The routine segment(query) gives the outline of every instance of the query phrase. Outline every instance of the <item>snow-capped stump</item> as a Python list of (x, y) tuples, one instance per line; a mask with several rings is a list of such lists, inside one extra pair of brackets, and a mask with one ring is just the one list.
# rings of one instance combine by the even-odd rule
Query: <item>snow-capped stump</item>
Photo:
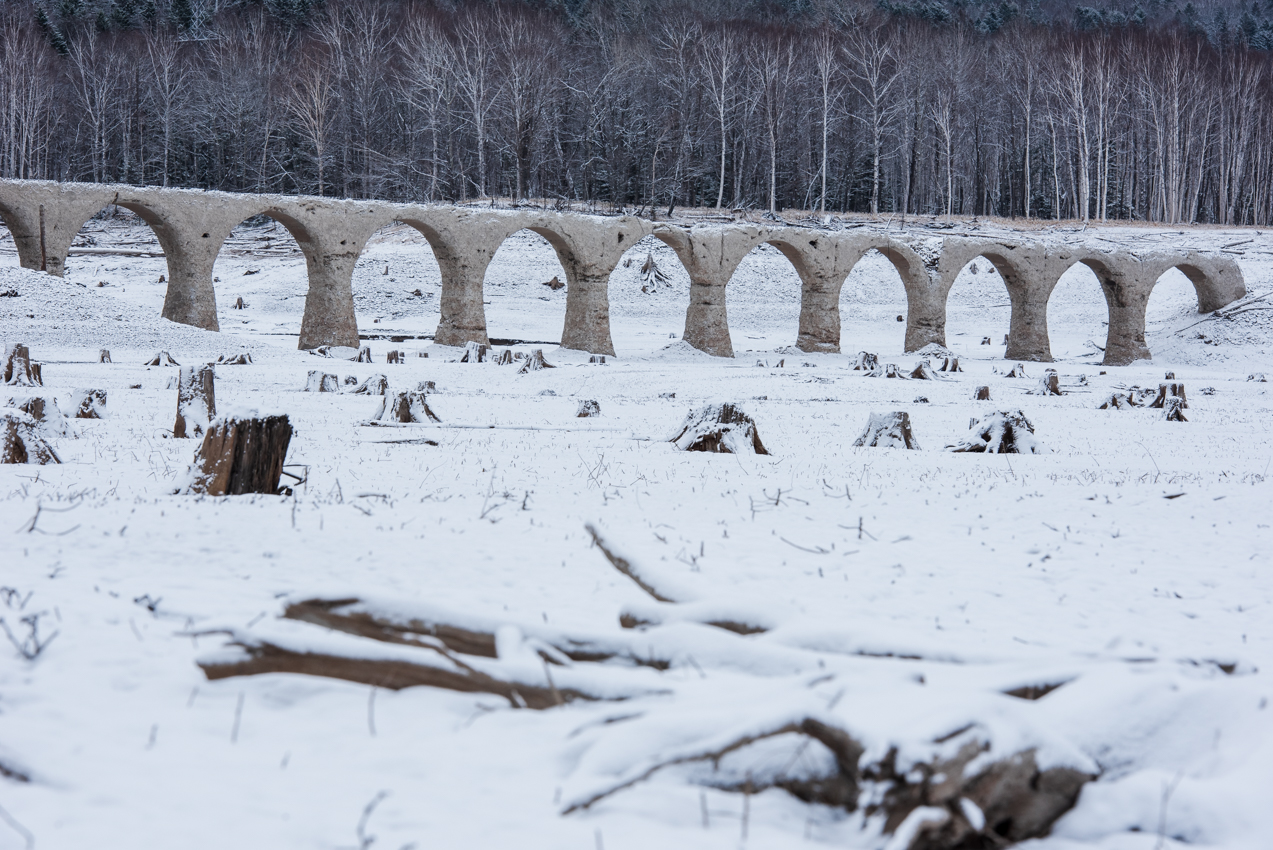
[(874, 369), (867, 373), (867, 377), (877, 377), (901, 379), (905, 377), (900, 371), (896, 364), (890, 363), (881, 365), (877, 363)]
[(950, 356), (945, 358), (942, 365), (938, 371), (953, 373), (963, 371), (957, 357)]
[(388, 387), (387, 377), (383, 375), (374, 375), (367, 378), (351, 391), (354, 394), (361, 394), (382, 396), (386, 394)]
[(590, 400), (581, 400), (578, 407), (576, 417), (581, 418), (595, 417), (600, 415), (600, 407), (598, 401), (589, 399)]
[(1204, 387), (1199, 391), (1202, 395), (1207, 396), (1213, 396), (1216, 391), (1214, 387), (1207, 386), (1209, 387)]
[(220, 355), (216, 361), (216, 365), (251, 365), (253, 361), (251, 354), (247, 352), (242, 352), (232, 355)]
[(927, 404), (931, 401), (925, 396), (919, 395), (921, 396), (917, 396), (913, 399), (913, 403), (920, 404)]
[(992, 344), (991, 338), (987, 336), (983, 337), (980, 344), (983, 345), (988, 346)]
[(525, 374), (529, 372), (555, 367), (545, 361), (542, 349), (535, 349), (523, 359), (522, 366), (518, 369), (518, 374)]
[(961, 442), (946, 446), (946, 451), (957, 452), (1011, 453), (1028, 454), (1038, 454), (1041, 448), (1034, 436), (1033, 426), (1020, 410), (994, 412), (972, 422), (968, 435)]
[(761, 442), (754, 420), (733, 403), (726, 402), (705, 406), (689, 413), (678, 432), (669, 439), (679, 450), (721, 453), (753, 453), (761, 455), (769, 454)]
[(31, 362), (29, 349), (25, 344), (15, 343), (6, 347), (3, 368), (3, 384), (10, 386), (42, 386), (42, 376), (39, 364)]
[(101, 349), (99, 352), (99, 363), (112, 363), (111, 355), (109, 350), (105, 349)]
[(190, 481), (183, 492), (215, 496), (238, 495), (251, 493), (274, 494), (279, 492), (279, 483), (287, 450), (292, 434), (292, 428), (286, 415), (259, 416), (255, 411), (244, 411), (217, 418), (211, 422), (191, 467)]
[(386, 364), (401, 364), (405, 362), (405, 356), (403, 352), (399, 350), (390, 350), (386, 356)]
[(543, 282), (543, 285), (549, 288), (553, 291), (559, 290), (565, 287), (565, 283), (561, 282), (558, 276), (554, 276), (551, 280)]
[(1097, 409), (1105, 410), (1110, 409), (1114, 410), (1129, 409), (1138, 405), (1133, 394), (1114, 392), (1101, 403)]
[(337, 375), (323, 372), (320, 370), (309, 370), (305, 392), (338, 392), (340, 388), (339, 380)]
[(241, 296), (237, 297), (233, 305), (232, 304), (232, 309), (241, 310), (245, 309), (247, 305)]
[(514, 361), (514, 356), (512, 350), (505, 348), (495, 359), (495, 363), (500, 366), (511, 365)]
[(150, 360), (146, 361), (143, 365), (148, 366), (179, 366), (180, 364), (172, 358), (168, 351), (162, 350), (154, 355)]
[(74, 417), (78, 419), (105, 419), (107, 403), (107, 391), (103, 389), (81, 389), (72, 394), (72, 406), (75, 410)]
[(591, 355), (589, 359), (589, 364), (597, 364), (602, 365), (606, 364), (606, 355)]
[(1059, 396), (1063, 395), (1059, 385), (1059, 375), (1055, 369), (1048, 369), (1040, 378), (1038, 384), (1031, 394), (1043, 396)]
[(384, 396), (376, 414), (371, 421), (407, 423), (426, 423), (430, 421), (437, 422), (441, 421), (427, 404), (426, 393), (422, 391), (400, 391)]
[(464, 354), (460, 358), (459, 363), (469, 363), (473, 364), (485, 362), (488, 356), (489, 346), (473, 341), (469, 341), (466, 345)]
[(856, 371), (865, 371), (870, 372), (878, 368), (879, 364), (878, 356), (874, 354), (864, 351), (860, 351), (857, 356), (852, 369)]
[(550, 389), (544, 389), (537, 394), (540, 396), (550, 397), (554, 397), (558, 394), (554, 390)]
[(55, 397), (49, 396), (32, 396), (22, 399), (11, 399), (7, 405), (30, 416), (45, 433), (64, 437), (73, 436), (69, 421), (58, 405)]
[(212, 364), (197, 364), (181, 368), (178, 386), (177, 410), (173, 432), (174, 438), (199, 437), (204, 433), (215, 416), (214, 370)]
[(41, 433), (41, 424), (28, 414), (16, 409), (0, 410), (0, 464), (25, 464), (42, 465), (61, 462), (54, 449)]
[(894, 411), (885, 413), (871, 413), (864, 431), (853, 444), (856, 447), (892, 447), (908, 449), (919, 449), (919, 445), (913, 435), (908, 413), (904, 411)]
[(1164, 408), (1169, 398), (1178, 398), (1183, 408), (1188, 408), (1184, 383), (1172, 382), (1159, 384), (1157, 395), (1149, 405), (1150, 408), (1160, 409)]
[(939, 376), (932, 368), (929, 360), (920, 360), (912, 371), (908, 375), (909, 378), (923, 380), (938, 380)]
[(1267, 382), (1266, 376), (1262, 373), (1253, 373), (1248, 376), (1247, 381), (1250, 382), (1261, 382), (1259, 383)]
[(647, 253), (647, 257), (640, 270), (643, 283), (641, 288), (642, 292), (648, 294), (656, 292), (671, 285), (670, 277), (658, 266), (651, 253)]
[(1024, 378), (1028, 377), (1025, 370), (1023, 363), (1018, 363), (1004, 376), (1010, 378)]
[(356, 376), (352, 375), (346, 375), (341, 383), (345, 386), (350, 387), (358, 386), (359, 382)]
[(354, 362), (360, 362), (371, 363), (373, 362), (370, 346), (364, 346), (358, 350), (357, 355), (353, 358)]
[(1171, 396), (1165, 400), (1163, 407), (1163, 417), (1165, 421), (1187, 422), (1188, 421), (1183, 412), (1183, 410), (1187, 407), (1182, 398)]
[(973, 400), (980, 401), (991, 401), (990, 386), (980, 386), (976, 388), (973, 396)]
[(437, 389), (435, 381), (429, 380), (419, 381), (417, 385), (417, 392), (426, 393), (435, 393)]

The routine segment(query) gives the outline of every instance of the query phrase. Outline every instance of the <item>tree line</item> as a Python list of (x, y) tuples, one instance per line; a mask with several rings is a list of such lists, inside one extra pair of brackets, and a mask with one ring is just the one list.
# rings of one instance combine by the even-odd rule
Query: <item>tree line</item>
[(1268, 224), (1273, 216), (1273, 0), (1237, 5), (1204, 20), (1194, 6), (1155, 0), (1126, 12), (1088, 7), (1020, 7), (1006, 0), (944, 5), (936, 0), (798, 0), (688, 4), (657, 0), (503, 2), (347, 0), (11, 0), (0, 13), (0, 176), (461, 203), (495, 196), (651, 210), (684, 207), (874, 213)]

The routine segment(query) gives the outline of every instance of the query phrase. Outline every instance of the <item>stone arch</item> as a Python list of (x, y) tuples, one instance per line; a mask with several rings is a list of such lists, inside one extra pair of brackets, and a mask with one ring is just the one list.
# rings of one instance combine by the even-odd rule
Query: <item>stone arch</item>
[[(483, 298), (491, 300), (487, 315), (488, 333), (494, 333), (496, 337), (521, 338), (560, 345), (566, 335), (567, 303), (574, 285), (570, 269), (574, 253), (562, 234), (551, 228), (520, 220), (510, 224), (508, 231), (497, 243), (483, 275)], [(510, 284), (515, 287), (523, 287), (524, 296), (515, 308), (507, 308), (499, 290)], [(509, 272), (509, 259), (518, 249), (525, 252), (521, 259), (524, 269)], [(539, 285), (557, 276), (564, 285), (564, 290), (553, 290)], [(548, 330), (559, 319), (562, 323), (560, 332), (554, 334)], [(545, 241), (549, 250), (543, 251)], [(543, 329), (534, 332), (531, 327)]]
[[(776, 331), (786, 335), (791, 325), (795, 325), (797, 345), (801, 340), (802, 306), (806, 300), (811, 281), (808, 262), (798, 240), (788, 233), (763, 233), (739, 260), (730, 274), (725, 287), (726, 311), (731, 297), (735, 305), (734, 320), (729, 327), (731, 350), (734, 346), (733, 331), (746, 329), (751, 332), (767, 335)], [(744, 280), (753, 265), (766, 262), (766, 256), (773, 257), (766, 249), (773, 249), (783, 258), (776, 261), (782, 268), (769, 269), (775, 273), (763, 275), (758, 282), (750, 283)], [(742, 289), (750, 285), (754, 290), (747, 299), (741, 297)], [(779, 346), (792, 344), (789, 336)]]
[[(358, 254), (355, 258), (353, 279), (357, 279), (359, 266), (371, 260), (367, 255), (373, 239), (387, 229), (398, 225), (422, 237), (427, 246), (427, 259), (418, 253), (419, 266), (412, 267), (413, 257), (404, 267), (402, 263), (392, 267), (389, 279), (404, 289), (414, 288), (422, 291), (421, 296), (403, 295), (427, 314), (439, 309), (439, 299), (433, 297), (434, 292), (422, 290), (432, 282), (432, 269), (437, 267), (437, 282), (441, 283), (441, 268), (438, 258), (440, 247), (443, 243), (441, 235), (430, 224), (416, 216), (405, 214), (392, 216), (379, 216), (361, 227), (365, 234), (357, 241), (360, 246)], [(379, 282), (383, 278), (377, 273), (372, 273), (371, 280)], [(409, 247), (403, 246), (407, 250), (416, 251), (421, 247), (417, 244)], [(356, 286), (351, 278), (351, 289), (357, 297)], [(405, 282), (399, 278), (404, 275), (409, 279)], [(419, 271), (423, 271), (423, 283), (420, 276)], [(380, 268), (378, 259), (375, 268)]]
[[(974, 356), (979, 353), (998, 352), (1002, 343), (1005, 351), (1010, 343), (1013, 311), (1022, 300), (1020, 296), (1027, 287), (1023, 264), (1011, 256), (1008, 250), (986, 249), (971, 257), (961, 266), (954, 270), (946, 290), (946, 320), (948, 326), (952, 307), (952, 294), (956, 294), (961, 279), (968, 281), (966, 285), (970, 288), (982, 284), (1003, 293), (997, 300), (1007, 302), (999, 305), (983, 304), (978, 307), (984, 318), (965, 354)], [(989, 336), (992, 345), (987, 348), (980, 347), (980, 339)], [(989, 273), (994, 275), (998, 283), (991, 283), (981, 280)], [(984, 273), (974, 278), (970, 277), (979, 271)], [(978, 262), (984, 263), (985, 269), (980, 269)], [(970, 278), (965, 278), (965, 272), (969, 272)], [(987, 312), (997, 309), (998, 313)], [(1014, 290), (1019, 297), (1014, 298)], [(989, 298), (989, 293), (982, 294)]]
[[(632, 241), (621, 254), (609, 281), (609, 294), (618, 294), (610, 307), (611, 332), (616, 351), (619, 356), (629, 353), (653, 354), (681, 337), (685, 312), (685, 299), (688, 294), (688, 274), (676, 253), (662, 240), (651, 234)], [(655, 263), (647, 278), (644, 269), (647, 258)]]
[[(1126, 273), (1129, 262), (1135, 264), (1135, 260), (1115, 255), (1105, 255), (1090, 253), (1065, 255), (1053, 268), (1040, 292), (1041, 306), (1037, 312), (1042, 334), (1042, 344), (1047, 353), (1047, 360), (1051, 362), (1053, 333), (1050, 317), (1055, 313), (1053, 301), (1065, 276), (1080, 267), (1091, 273), (1098, 284), (1106, 311), (1106, 322), (1107, 326), (1105, 363), (1109, 363), (1109, 349), (1112, 342), (1117, 347), (1121, 338), (1115, 329), (1114, 317), (1120, 303), (1130, 292)], [(1010, 359), (1044, 359), (1040, 357), (1015, 357)], [(1083, 287), (1082, 282), (1076, 282), (1066, 287)], [(1143, 331), (1139, 343), (1143, 349)]]
[[(832, 320), (817, 329), (828, 341), (834, 337), (837, 351), (840, 341), (840, 315), (844, 286), (863, 260), (868, 260), (873, 251), (883, 258), (897, 275), (904, 295), (904, 310), (901, 314), (905, 325), (903, 348), (905, 352), (915, 351), (933, 341), (944, 344), (945, 304), (933, 297), (933, 288), (928, 267), (916, 251), (904, 243), (874, 233), (860, 236), (836, 237), (832, 243), (835, 257), (824, 261), (820, 274), (829, 279), (832, 286), (821, 300), (834, 299), (820, 312)], [(815, 328), (812, 316), (806, 327)], [(810, 308), (814, 308), (816, 302), (811, 299)]]

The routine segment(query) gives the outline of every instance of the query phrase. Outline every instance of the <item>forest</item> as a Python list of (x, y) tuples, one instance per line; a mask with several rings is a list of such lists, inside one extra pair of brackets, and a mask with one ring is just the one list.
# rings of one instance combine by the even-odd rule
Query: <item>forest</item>
[(490, 199), (667, 214), (681, 207), (814, 212), (1268, 225), (1273, 212), (1273, 0), (1210, 4), (1161, 0), (1103, 7), (965, 0), (717, 0), (697, 4), (664, 0), (418, 0), (8, 0), (0, 11), (0, 177), (124, 183), (225, 190), (462, 203)]

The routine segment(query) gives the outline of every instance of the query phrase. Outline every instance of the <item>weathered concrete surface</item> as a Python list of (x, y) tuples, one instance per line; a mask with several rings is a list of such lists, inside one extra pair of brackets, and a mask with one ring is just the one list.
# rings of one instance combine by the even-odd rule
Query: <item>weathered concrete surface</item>
[(774, 244), (792, 264), (801, 279), (801, 309), (796, 344), (803, 351), (836, 352), (841, 346), (840, 292), (849, 273), (866, 252), (877, 249), (896, 267), (907, 292), (906, 352), (934, 343), (944, 344), (948, 293), (961, 270), (975, 258), (986, 258), (1002, 275), (1013, 308), (1006, 359), (1051, 361), (1046, 305), (1060, 277), (1075, 264), (1084, 263), (1100, 280), (1110, 315), (1104, 363), (1118, 366), (1151, 356), (1145, 343), (1145, 310), (1151, 291), (1165, 271), (1178, 267), (1196, 287), (1200, 312), (1211, 312), (1246, 294), (1240, 269), (1229, 256), (1186, 250), (1145, 253), (1099, 251), (1058, 238), (985, 238), (740, 223), (704, 225), (653, 224), (643, 219), (528, 210), (508, 211), (272, 195), (250, 195), (109, 185), (0, 180), (0, 218), (13, 234), (21, 265), (61, 276), (72, 241), (87, 220), (112, 203), (134, 211), (152, 227), (167, 258), (169, 274), (163, 317), (217, 331), (218, 319), (211, 269), (231, 229), (252, 216), (267, 215), (287, 227), (305, 256), (309, 281), (299, 347), (359, 344), (352, 289), (353, 267), (374, 231), (397, 220), (416, 228), (429, 241), (442, 273), (441, 316), (434, 340), (442, 345), (489, 344), (482, 297), (485, 271), (504, 239), (525, 228), (549, 240), (565, 270), (568, 287), (562, 346), (612, 356), (608, 293), (610, 277), (624, 252), (651, 232), (675, 250), (692, 281), (683, 339), (695, 347), (715, 356), (732, 357), (727, 308), (727, 285), (744, 256), (762, 243)]

